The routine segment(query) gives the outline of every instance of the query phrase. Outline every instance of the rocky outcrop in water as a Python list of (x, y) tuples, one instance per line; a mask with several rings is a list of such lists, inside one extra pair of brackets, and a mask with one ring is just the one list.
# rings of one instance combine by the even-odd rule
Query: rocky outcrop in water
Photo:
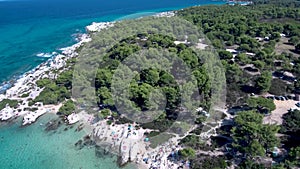
[(45, 131), (49, 132), (50, 131), (56, 130), (64, 123), (60, 120), (62, 119), (55, 119), (57, 120), (52, 120), (47, 123), (46, 122), (46, 126)]
[(82, 139), (75, 143), (75, 146), (80, 149), (81, 149), (86, 146), (89, 147), (94, 146), (96, 145), (94, 140), (88, 135), (86, 135), (83, 139), (82, 141)]
[(84, 124), (82, 122), (76, 129), (75, 131), (77, 132), (81, 131), (84, 127)]

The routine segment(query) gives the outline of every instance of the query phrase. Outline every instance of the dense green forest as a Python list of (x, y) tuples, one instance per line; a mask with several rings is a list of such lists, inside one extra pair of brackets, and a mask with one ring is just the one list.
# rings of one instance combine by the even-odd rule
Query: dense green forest
[(252, 0), (252, 3), (253, 1), (255, 5), (264, 4), (270, 4), (283, 7), (299, 7), (300, 5), (300, 1), (298, 0)]
[[(197, 7), (179, 11), (178, 15), (192, 22), (201, 28), (214, 46), (218, 51), (226, 69), (227, 84), (232, 84), (227, 86), (227, 103), (232, 106), (237, 103), (240, 104), (245, 102), (245, 93), (254, 93), (271, 92), (282, 95), (293, 92), (298, 87), (298, 83), (292, 84), (287, 84), (282, 88), (276, 87), (282, 83), (276, 80), (271, 80), (271, 72), (277, 71), (280, 72), (288, 71), (299, 77), (299, 63), (297, 47), (300, 35), (298, 20), (300, 16), (300, 12), (298, 8), (286, 7), (279, 7), (275, 5), (256, 5), (254, 6), (219, 6)], [(246, 73), (245, 65), (251, 65), (251, 71), (260, 72), (260, 77)], [(287, 49), (282, 52), (275, 48), (283, 43), (291, 48), (291, 50)], [(226, 49), (235, 49), (240, 51), (234, 58), (232, 53), (224, 50)], [(282, 42), (281, 38), (280, 34), (284, 34), (289, 41)], [(260, 38), (264, 39), (268, 37), (268, 41), (262, 40), (257, 40)]]
[[(212, 139), (213, 143), (209, 149), (201, 142), (197, 133), (192, 134), (182, 140), (182, 144), (192, 147), (198, 151), (207, 149), (215, 150), (224, 147), (226, 154), (217, 158), (199, 156), (193, 160), (193, 168), (223, 168), (232, 164), (233, 161), (240, 159), (239, 168), (291, 168), (299, 166), (299, 138), (297, 134), (299, 126), (298, 120), (299, 111), (290, 111), (284, 117), (284, 122), (282, 126), (268, 125), (262, 124), (263, 113), (266, 108), (269, 112), (275, 109), (274, 101), (263, 98), (249, 98), (249, 94), (253, 93), (258, 94), (266, 93), (266, 92), (277, 95), (286, 95), (296, 93), (299, 89), (299, 52), (298, 47), (300, 35), (299, 30), (300, 26), (299, 21), (300, 13), (298, 1), (264, 1), (256, 0), (252, 6), (216, 6), (194, 7), (179, 11), (178, 15), (192, 22), (202, 30), (217, 50), (226, 70), (227, 92), (227, 105), (234, 106), (247, 104), (252, 110), (239, 113), (234, 119), (234, 123), (233, 127), (223, 127), (218, 131), (219, 135), (216, 139)], [(289, 82), (281, 79), (273, 78), (274, 73), (281, 73), (284, 72), (290, 72), (294, 74), (297, 79)], [(288, 152), (286, 156), (279, 158), (272, 156), (273, 147), (284, 147)], [(276, 162), (271, 166), (264, 159), (272, 159)], [(233, 49), (239, 52), (234, 53), (226, 51), (225, 49)], [(252, 72), (244, 67), (251, 64)], [(278, 137), (277, 133), (282, 133), (284, 137)], [(281, 46), (285, 46), (284, 50), (278, 50)], [(225, 135), (226, 139), (220, 142)]]
[[(184, 20), (176, 18), (158, 18), (150, 17), (141, 20), (138, 23), (134, 21), (127, 21), (121, 22), (113, 28), (101, 33), (94, 35), (93, 40), (88, 46), (82, 49), (82, 54), (89, 54), (92, 49), (104, 48), (103, 53), (99, 52), (97, 55), (93, 56), (93, 63), (97, 62), (94, 83), (97, 106), (103, 109), (110, 109), (113, 113), (121, 115), (118, 117), (114, 116), (114, 121), (118, 123), (126, 121), (123, 117), (125, 112), (127, 120), (135, 120), (142, 119), (144, 123), (140, 125), (143, 127), (157, 129), (161, 132), (169, 129), (179, 119), (183, 119), (185, 123), (195, 123), (202, 115), (198, 114), (195, 110), (200, 107), (208, 111), (214, 103), (218, 101), (225, 84), (225, 77), (222, 64), (219, 60), (216, 52), (212, 49), (202, 50), (192, 47), (197, 43), (197, 39), (204, 38), (204, 35), (197, 31), (197, 27)], [(117, 37), (113, 46), (107, 45), (103, 40), (103, 36)], [(179, 40), (184, 40), (186, 32), (191, 35), (187, 38), (194, 43), (186, 44), (175, 44), (174, 41)], [(78, 85), (91, 83), (88, 78), (85, 83), (80, 79), (76, 79)], [(85, 57), (81, 57), (82, 61), (89, 64), (90, 60)], [(81, 69), (75, 77), (86, 71)], [(83, 98), (81, 89), (78, 99)], [(190, 114), (192, 118), (187, 121), (187, 114)], [(123, 36), (129, 34), (129, 37), (122, 38)], [(120, 31), (119, 27), (125, 28)], [(120, 38), (115, 34), (122, 35)], [(162, 34), (158, 32), (164, 32), (167, 34)], [(129, 91), (125, 94), (123, 91)], [(174, 27), (174, 23), (178, 25)], [(85, 104), (88, 102), (81, 102)]]

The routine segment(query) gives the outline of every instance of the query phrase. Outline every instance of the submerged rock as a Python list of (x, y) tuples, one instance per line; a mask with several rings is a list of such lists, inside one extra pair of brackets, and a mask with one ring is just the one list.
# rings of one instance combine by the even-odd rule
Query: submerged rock
[(76, 129), (75, 131), (77, 132), (81, 131), (84, 127), (84, 124), (82, 122)]
[(84, 147), (83, 142), (83, 140), (79, 140), (79, 141), (75, 143), (75, 146), (80, 149), (82, 149)]
[(92, 138), (88, 135), (87, 134), (84, 138), (84, 141), (92, 140), (90, 139)]
[(96, 143), (95, 148), (95, 152), (97, 157), (100, 158), (113, 158), (114, 156), (112, 149), (112, 145), (110, 144), (105, 144), (97, 145)]
[(94, 146), (95, 145), (95, 141), (91, 139), (92, 138), (88, 135), (87, 134), (84, 138), (84, 142), (83, 145), (86, 146)]
[(74, 144), (76, 145), (74, 146), (78, 146), (82, 144), (83, 142), (84, 141), (80, 140)]
[(48, 131), (46, 132), (51, 131), (58, 129), (62, 124), (63, 124), (60, 119), (56, 119), (56, 120), (49, 121), (46, 125), (45, 131)]
[(95, 153), (96, 157), (100, 158), (104, 158), (105, 156), (105, 150), (100, 146), (96, 145), (95, 148)]

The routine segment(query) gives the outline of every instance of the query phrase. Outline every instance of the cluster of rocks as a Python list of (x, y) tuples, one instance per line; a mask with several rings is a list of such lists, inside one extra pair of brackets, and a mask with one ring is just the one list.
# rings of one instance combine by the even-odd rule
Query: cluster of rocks
[(57, 130), (63, 123), (64, 122), (60, 119), (54, 119), (56, 120), (52, 120), (47, 123), (46, 123), (45, 127), (46, 125), (45, 131), (48, 131), (46, 132)]
[(92, 147), (90, 146), (94, 146), (96, 145), (94, 140), (88, 135), (87, 134), (84, 138), (75, 143), (75, 146), (80, 149), (84, 148), (85, 146)]

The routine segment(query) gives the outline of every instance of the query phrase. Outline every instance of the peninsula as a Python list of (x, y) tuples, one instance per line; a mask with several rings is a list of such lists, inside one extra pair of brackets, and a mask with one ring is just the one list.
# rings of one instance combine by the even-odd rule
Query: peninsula
[(81, 147), (87, 145), (86, 141), (91, 141), (90, 145), (102, 147), (104, 151), (114, 153), (119, 157), (118, 165), (123, 166), (130, 162), (137, 164), (138, 168), (159, 168), (164, 169), (189, 168), (300, 168), (299, 158), (300, 146), (299, 142), (300, 122), (300, 68), (300, 43), (299, 24), (300, 10), (298, 1), (253, 0), (245, 5), (225, 5), (199, 6), (131, 20), (113, 22), (93, 23), (86, 27), (88, 33), (82, 35), (79, 42), (71, 47), (65, 48), (58, 54), (32, 71), (27, 73), (0, 97), (0, 120), (8, 121), (18, 117), (23, 117), (23, 125), (28, 125), (34, 122), (45, 113), (54, 113), (64, 118), (69, 125), (78, 123), (93, 130), (73, 145)]

